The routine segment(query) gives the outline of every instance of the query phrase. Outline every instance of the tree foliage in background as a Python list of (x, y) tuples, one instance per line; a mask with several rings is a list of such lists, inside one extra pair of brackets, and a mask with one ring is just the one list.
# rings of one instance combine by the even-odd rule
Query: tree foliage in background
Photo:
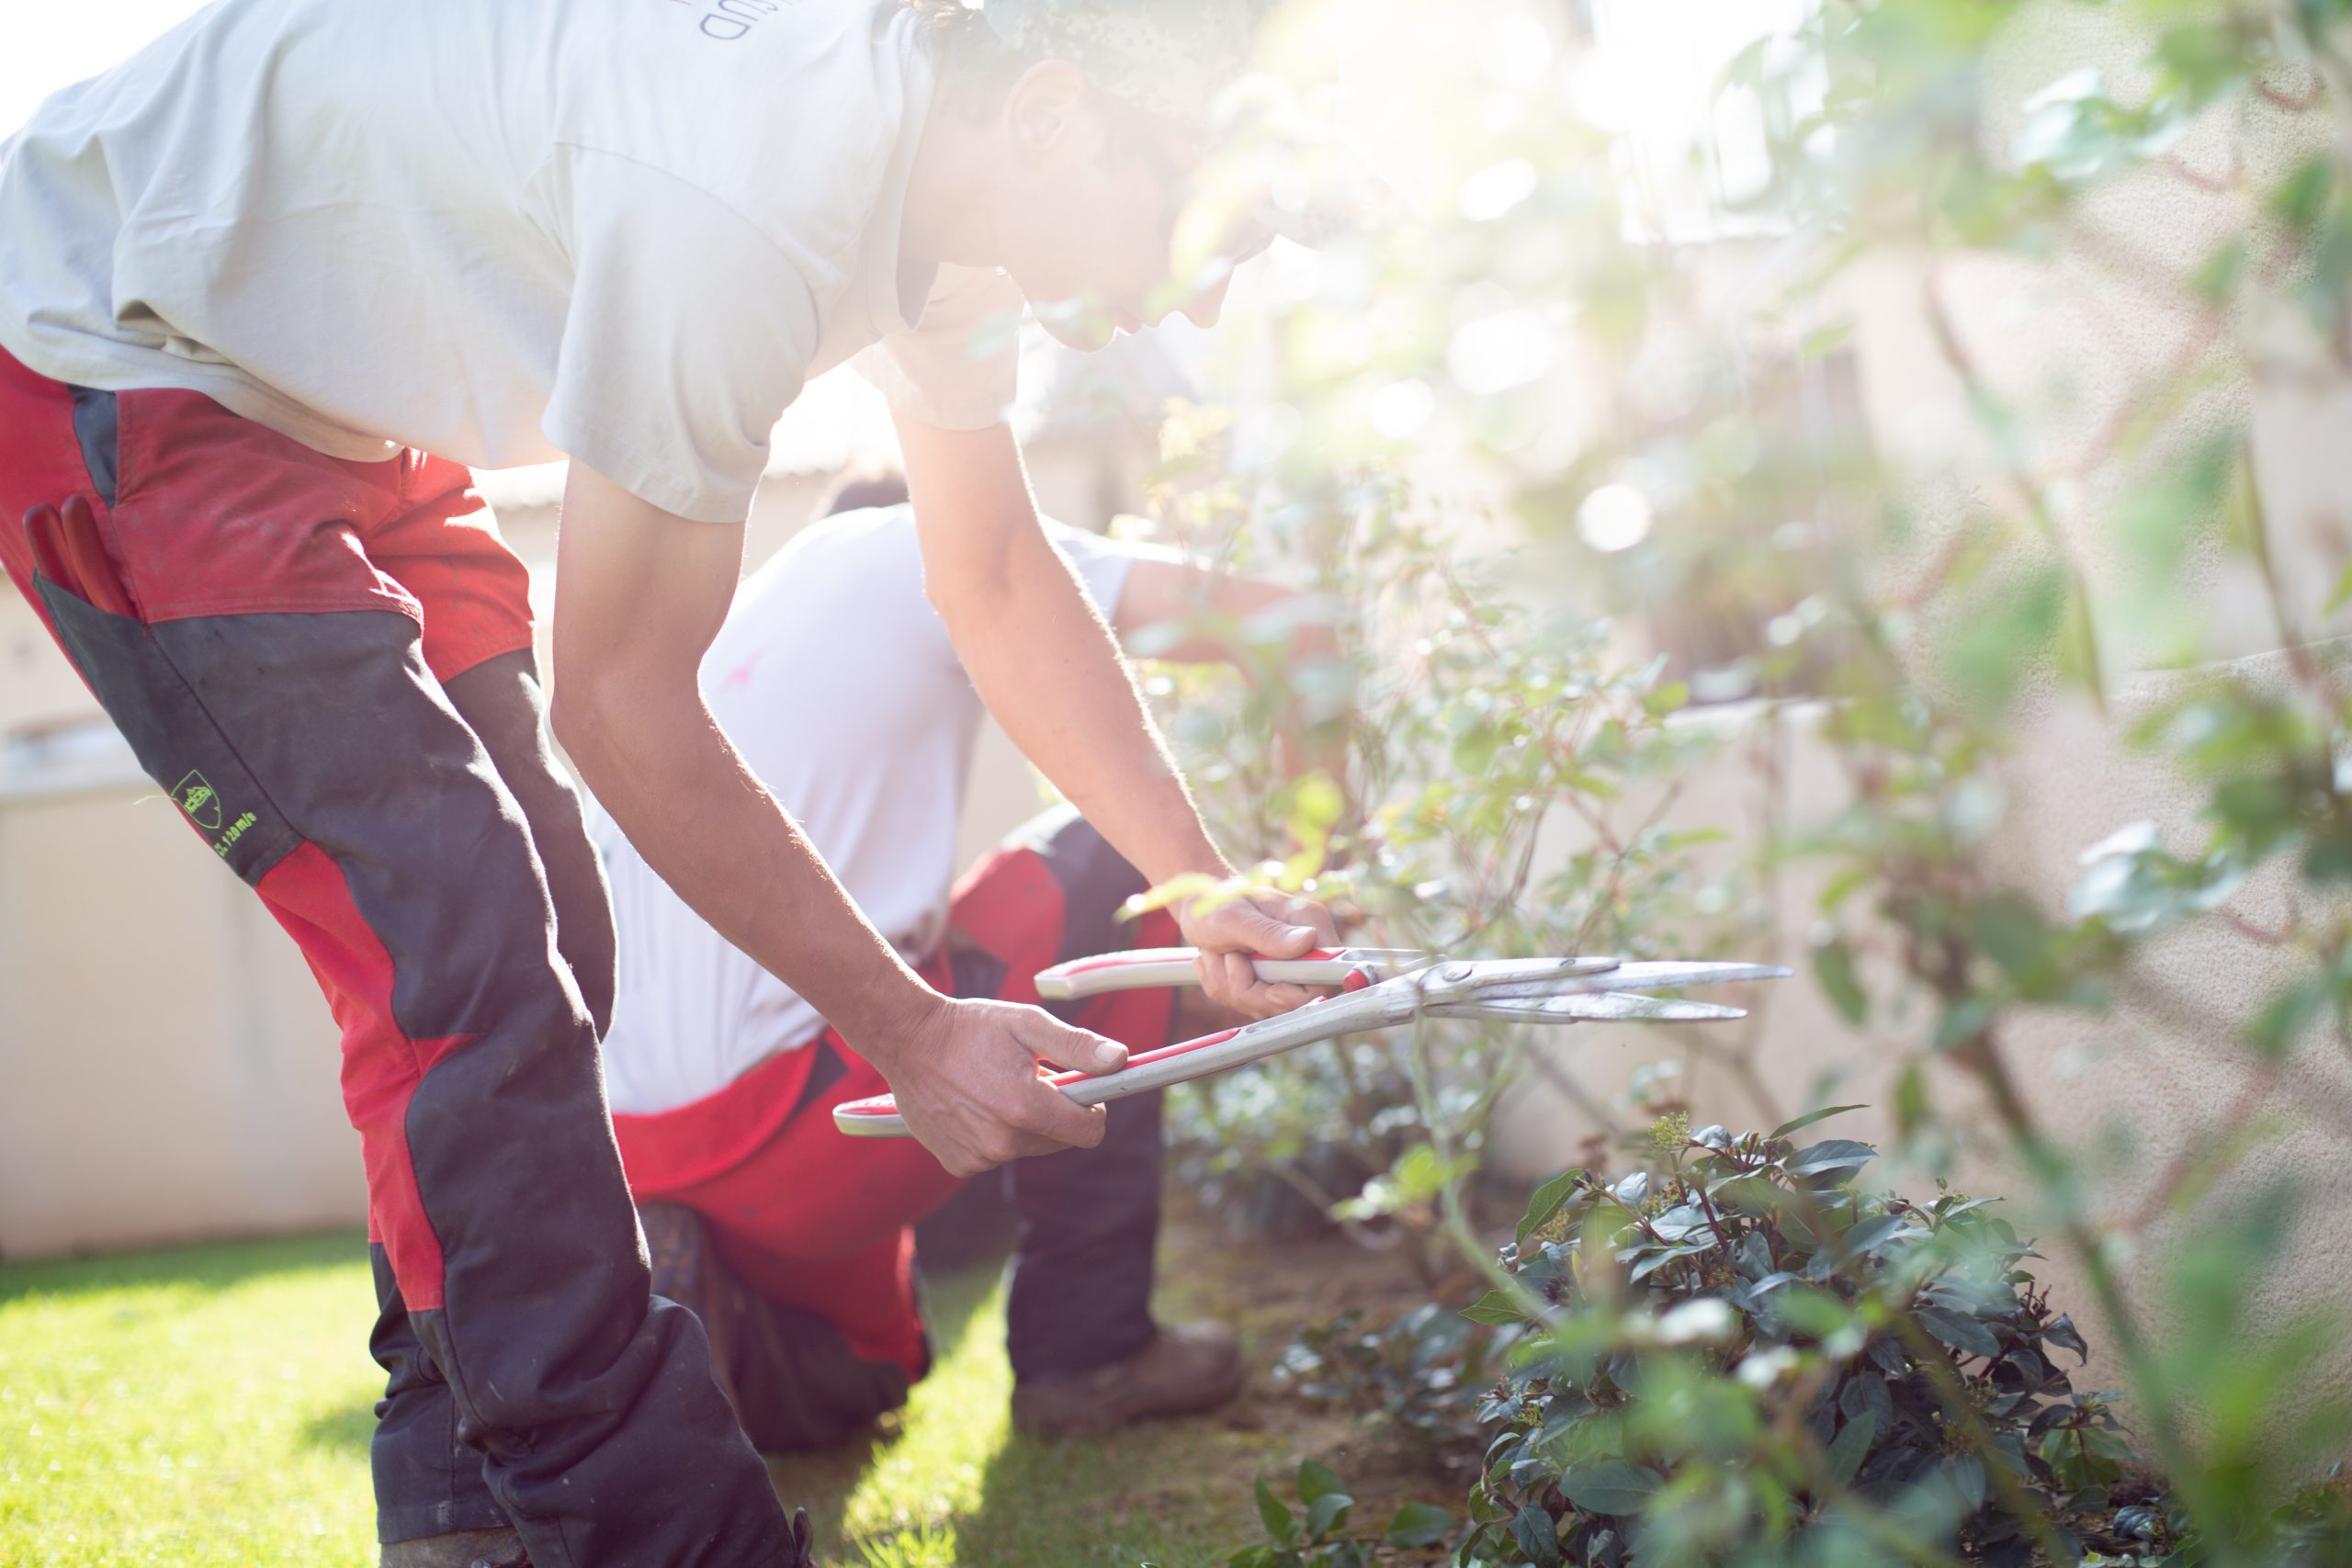
[[(1690, 852), (1720, 835), (1662, 826), (1706, 737), (1668, 724), (1687, 697), (1655, 657), (1632, 666), (1610, 644), (1607, 626), (1559, 606), (1532, 606), (1514, 596), (1499, 565), (1463, 559), (1458, 531), (1476, 516), (1364, 464), (1346, 513), (1305, 513), (1278, 541), (1306, 564), (1319, 592), (1306, 604), (1223, 633), (1258, 650), (1239, 680), (1170, 670), (1148, 681), (1216, 830), (1287, 886), (1310, 891), (1349, 913), (1355, 942), (1487, 957), (1603, 950), (1640, 956), (1674, 950), (1697, 893)], [(1261, 1072), (1206, 1079), (1178, 1101), (1175, 1128), (1195, 1181), (1271, 1223), (1269, 1191), (1300, 1199), (1378, 1245), (1405, 1242), (1426, 1276), (1435, 1278), (1433, 1200), (1478, 1162), (1493, 1107), (1527, 1068), (1550, 1069), (1509, 1032), (1450, 1026), (1317, 1047)], [(1269, 533), (1241, 526), (1250, 497), (1236, 487), (1233, 432), (1205, 410), (1171, 420), (1159, 481), (1163, 530), (1195, 553), (1257, 565)], [(1287, 768), (1332, 752), (1345, 761), (1293, 779)], [(1577, 847), (1544, 854), (1572, 823)]]
[[(2199, 1530), (2199, 1562), (2280, 1561), (2279, 1494), (2344, 1449), (2346, 1414), (2305, 1374), (2344, 1343), (2336, 1316), (2254, 1311), (2284, 1264), (2309, 1270), (2306, 1186), (2264, 1149), (2299, 1122), (2342, 1134), (2352, 1024), (2352, 694), (2323, 634), (2352, 594), (2352, 524), (2324, 513), (2276, 517), (2249, 441), (2249, 410), (2317, 407), (2352, 385), (2352, 6), (2344, 0), (1817, 0), (1728, 63), (1715, 122), (1750, 125), (1748, 168), (1645, 148), (1633, 89), (1581, 64), (1619, 4), (1302, 4), (1288, 9), (1273, 59), (1303, 78), (1335, 52), (1348, 66), (1338, 101), (1396, 187), (1379, 232), (1280, 263), (1227, 400), (1178, 426), (1165, 518), (1194, 547), (1280, 556), (1315, 572), (1337, 605), (1383, 605), (1346, 646), (1360, 682), (1351, 814), (1304, 860), (1376, 913), (1374, 941), (1690, 951), (1807, 962), (1826, 1001), (1891, 1066), (1898, 1169), (2005, 1169), (2014, 1202), (2083, 1287), (2075, 1315), (2114, 1358), (2130, 1440)], [(1366, 1164), (1388, 1169), (1387, 1202), (1479, 1250), (1460, 1196), (1492, 1098), (1477, 1066), (1412, 1040), (1385, 1088), (1330, 1066), (1292, 1072), (1298, 1094), (1285, 1151), (1369, 1128), (1414, 1096)], [(2018, 740), (2073, 722), (2122, 740), (2145, 791), (2199, 801), (2190, 827), (2161, 830), (2126, 804), (2066, 889), (2009, 850), (2033, 787)], [(2018, 1076), (2027, 1042), (2069, 1034), (2107, 1076), (2157, 1048), (2155, 1019), (2232, 1074), (2237, 1099), (2181, 1135), (2052, 1122)], [(1692, 765), (1668, 709), (1750, 701), (1719, 728), (1757, 772), (1758, 817), (1711, 824), (1744, 852), (1736, 865), (1647, 813)], [(2183, 942), (2267, 978), (2252, 1016), (2214, 1016), (2165, 960)], [(1545, 1304), (1546, 1335), (1605, 1359), (1623, 1314)], [(1272, 755), (1247, 705), (1190, 739), (1226, 757)], [(1795, 797), (1789, 750), (1800, 731), (1836, 765), (1838, 798)], [(1245, 1165), (1262, 1117), (1232, 1103), (1203, 1123)], [(1263, 149), (1276, 201), (1300, 199), (1325, 171)], [(1797, 1561), (1916, 1561), (1876, 1536)], [(1735, 1034), (1723, 1085), (1762, 1109), (1791, 1089), (1741, 1077)], [(1230, 819), (1263, 781), (1237, 771), (1205, 787)], [(2267, 660), (2203, 664), (2244, 632), (2252, 604)], [(1260, 822), (1255, 841), (1287, 852), (1296, 797)], [(1800, 874), (1822, 891), (1792, 921), (1780, 890)], [(1774, 1463), (1799, 1476), (1808, 1438), (1789, 1432)], [(1889, 375), (1922, 389), (1917, 407), (1889, 408)]]

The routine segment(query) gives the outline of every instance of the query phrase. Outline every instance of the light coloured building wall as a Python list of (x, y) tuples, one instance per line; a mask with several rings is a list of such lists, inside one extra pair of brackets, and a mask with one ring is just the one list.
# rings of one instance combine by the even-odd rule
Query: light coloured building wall
[(366, 1213), (356, 1142), (340, 1110), (336, 1033), (299, 954), (244, 886), (222, 869), (161, 791), (143, 780), (0, 806), (0, 1252), (12, 1257), (358, 1221)]

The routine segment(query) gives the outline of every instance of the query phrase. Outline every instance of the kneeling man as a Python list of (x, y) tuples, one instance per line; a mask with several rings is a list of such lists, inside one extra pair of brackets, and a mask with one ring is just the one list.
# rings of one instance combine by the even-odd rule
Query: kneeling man
[[(834, 1104), (888, 1090), (885, 1079), (801, 998), (692, 912), (600, 813), (591, 824), (611, 881), (620, 954), (618, 996), (604, 1048), (614, 1125), (654, 1257), (657, 1292), (695, 1307), (710, 1331), (721, 1382), (757, 1446), (780, 1452), (842, 1441), (903, 1401), (930, 1361), (912, 1279), (913, 1224), (954, 1193), (958, 1183), (916, 1142), (847, 1140), (831, 1122)], [(873, 924), (934, 987), (955, 997), (1035, 1004), (1036, 970), (1089, 953), (1182, 940), (1166, 916), (1116, 919), (1145, 881), (1073, 812), (1048, 813), (955, 880), (956, 839), (981, 705), (925, 592), (912, 511), (903, 502), (838, 513), (810, 527), (743, 583), (701, 670), (711, 710)], [(1020, 1228), (1007, 1313), (1015, 1423), (1041, 1434), (1070, 1433), (1215, 1407), (1235, 1393), (1243, 1376), (1234, 1336), (1220, 1325), (1159, 1325), (1149, 1312), (1161, 1171), (1159, 1096), (1115, 1105), (1102, 1144), (1015, 1163), (1010, 1183)], [(1204, 603), (1229, 622), (1286, 597), (1281, 589), (1188, 566), (1170, 556), (1057, 525), (1052, 534), (1116, 633), (1171, 621)], [(1171, 994), (1132, 991), (1056, 1007), (1066, 1020), (1142, 1051), (1171, 1039)], [(1181, 660), (1222, 657), (1227, 647), (1192, 637), (1159, 651)], [(1326, 925), (1322, 910), (1301, 900), (1293, 918)]]

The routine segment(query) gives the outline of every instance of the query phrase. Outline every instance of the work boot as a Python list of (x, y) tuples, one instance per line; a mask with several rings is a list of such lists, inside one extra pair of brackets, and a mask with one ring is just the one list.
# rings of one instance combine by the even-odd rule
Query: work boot
[(650, 1253), (652, 1292), (685, 1306), (702, 1324), (708, 1342), (712, 1377), (741, 1423), (744, 1412), (735, 1375), (741, 1313), (732, 1281), (712, 1247), (700, 1215), (683, 1205), (656, 1201), (639, 1204), (639, 1218)]
[(380, 1568), (509, 1568), (513, 1565), (528, 1563), (517, 1532), (508, 1527), (490, 1529), (447, 1533), (382, 1545), (379, 1560)]
[(1012, 1397), (1012, 1416), (1017, 1428), (1035, 1435), (1052, 1437), (1101, 1432), (1145, 1419), (1201, 1414), (1225, 1404), (1238, 1392), (1245, 1376), (1236, 1334), (1227, 1325), (1203, 1322), (1159, 1328), (1142, 1349), (1127, 1359), (1083, 1372), (1019, 1382)]

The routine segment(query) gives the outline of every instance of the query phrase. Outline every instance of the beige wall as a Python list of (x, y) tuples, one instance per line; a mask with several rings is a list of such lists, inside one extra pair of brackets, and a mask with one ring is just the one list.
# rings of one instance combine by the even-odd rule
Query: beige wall
[(298, 953), (244, 887), (220, 867), (168, 799), (145, 782), (0, 806), (0, 1251), (11, 1257), (220, 1234), (352, 1223), (365, 1214), (356, 1137), (340, 1112), (336, 1034)]
[[(356, 1140), (340, 1108), (337, 1033), (298, 953), (241, 884), (226, 874), (123, 750), (65, 789), (37, 795), (0, 792), (0, 1256), (26, 1257), (362, 1222), (366, 1211)], [(46, 724), (100, 716), (94, 702), (20, 597), (0, 589), (0, 737)], [(1115, 438), (1080, 437), (1033, 444), (1033, 479), (1046, 509), (1075, 524), (1101, 525), (1105, 504), (1133, 505), (1134, 451)], [(968, 859), (1037, 809), (1043, 798), (1035, 774), (991, 724), (977, 756), (961, 840)], [(759, 565), (807, 521), (830, 476), (773, 478), (761, 491), (747, 543), (747, 570)], [(516, 507), (500, 519), (508, 541), (531, 567), (542, 637), (548, 626), (556, 525), (552, 507)]]

